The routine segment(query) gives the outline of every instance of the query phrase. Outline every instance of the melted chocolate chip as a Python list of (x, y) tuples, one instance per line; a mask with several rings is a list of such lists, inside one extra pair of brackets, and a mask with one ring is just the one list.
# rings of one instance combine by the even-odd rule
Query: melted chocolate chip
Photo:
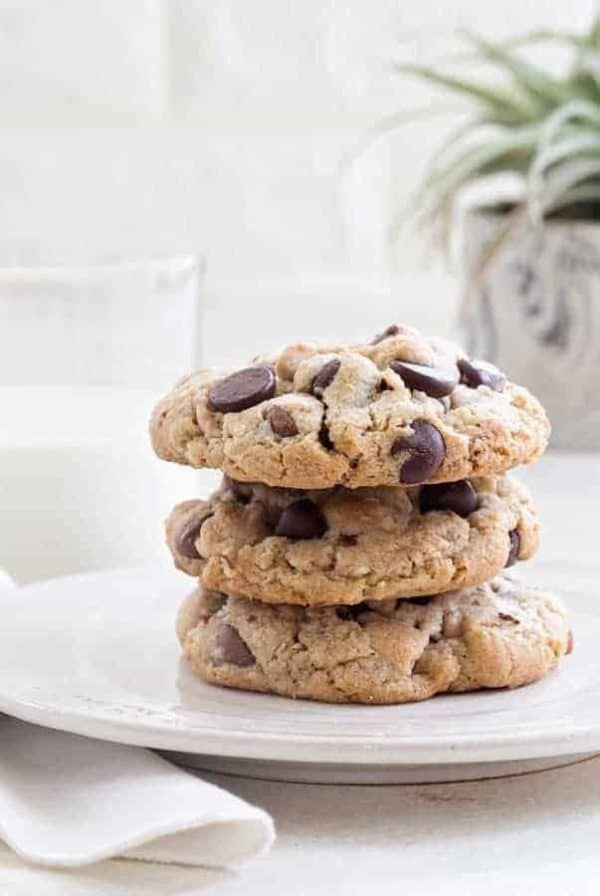
[(255, 664), (255, 659), (251, 652), (235, 628), (227, 623), (221, 623), (216, 631), (215, 642), (220, 652), (223, 661), (240, 667), (247, 667)]
[(515, 624), (520, 624), (520, 620), (515, 617), (511, 614), (502, 612), (498, 612), (498, 616), (501, 620), (506, 621), (512, 622)]
[(323, 418), (318, 435), (319, 441), (323, 447), (327, 450), (333, 450), (334, 445), (330, 437), (328, 428), (326, 423)]
[(322, 398), (325, 390), (333, 381), (341, 365), (340, 359), (333, 359), (324, 364), (319, 372), (313, 379), (311, 386), (311, 391), (317, 398)]
[(465, 479), (460, 481), (423, 486), (419, 496), (419, 503), (422, 514), (434, 510), (449, 510), (464, 518), (470, 515), (478, 506), (477, 494), (469, 481)]
[(439, 398), (449, 395), (458, 383), (458, 375), (451, 371), (442, 370), (416, 363), (401, 361), (392, 361), (389, 366), (398, 374), (409, 389), (420, 391), (434, 398)]
[(445, 446), (443, 438), (439, 431), (431, 424), (424, 420), (415, 420), (411, 425), (413, 430), (412, 434), (398, 437), (391, 446), (391, 455), (406, 451), (410, 453), (400, 469), (400, 482), (407, 484), (415, 484), (424, 481), (438, 470), (444, 458)]
[(375, 345), (380, 343), (385, 339), (399, 334), (401, 328), (397, 325), (390, 325), (381, 333), (375, 336), (370, 345)]
[(358, 542), (358, 535), (354, 534), (348, 534), (342, 533), (339, 538), (339, 544), (342, 546), (349, 546), (347, 547), (355, 546)]
[(186, 520), (175, 536), (175, 544), (176, 552), (184, 557), (193, 560), (200, 559), (200, 555), (196, 547), (196, 542), (203, 524), (212, 514), (208, 511), (206, 506), (203, 506), (189, 518)]
[(294, 419), (290, 413), (282, 407), (277, 405), (273, 405), (266, 410), (265, 418), (268, 422), (274, 434), (282, 438), (286, 438), (294, 436), (298, 434), (298, 429)]
[(306, 497), (296, 501), (286, 507), (282, 513), (275, 528), (275, 535), (285, 537), (300, 539), (321, 538), (327, 529), (327, 524), (324, 516), (319, 507)]
[(250, 367), (236, 372), (212, 385), (208, 393), (208, 403), (211, 410), (223, 413), (239, 412), (274, 397), (276, 389), (276, 377), (274, 369), (266, 364), (255, 367)]
[(481, 360), (471, 360), (464, 358), (458, 360), (457, 364), (460, 375), (460, 382), (471, 388), (476, 388), (479, 386), (487, 386), (495, 391), (502, 391), (506, 382), (506, 378), (505, 374), (492, 364)]
[(509, 532), (509, 550), (507, 560), (505, 566), (508, 567), (512, 566), (518, 561), (519, 557), (521, 541), (519, 533), (516, 529)]

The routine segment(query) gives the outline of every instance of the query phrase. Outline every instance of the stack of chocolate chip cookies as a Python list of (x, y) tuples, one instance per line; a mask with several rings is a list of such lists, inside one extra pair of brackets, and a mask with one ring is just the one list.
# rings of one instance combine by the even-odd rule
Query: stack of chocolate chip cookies
[(164, 460), (225, 471), (221, 486), (208, 500), (192, 500), (175, 507), (167, 522), (167, 539), (177, 566), (200, 582), (178, 611), (177, 630), (187, 660), (204, 680), (221, 685), (331, 702), (396, 703), (425, 699), (437, 693), (520, 686), (546, 675), (572, 647), (569, 628), (561, 602), (543, 590), (524, 586), (501, 571), (536, 552), (539, 525), (529, 493), (507, 470), (536, 459), (546, 447), (550, 425), (538, 401), (490, 364), (470, 359), (444, 340), (427, 339), (411, 328), (393, 325), (368, 344), (349, 346), (294, 345), (233, 372), (200, 371), (181, 382), (156, 406), (151, 425), (154, 450)]

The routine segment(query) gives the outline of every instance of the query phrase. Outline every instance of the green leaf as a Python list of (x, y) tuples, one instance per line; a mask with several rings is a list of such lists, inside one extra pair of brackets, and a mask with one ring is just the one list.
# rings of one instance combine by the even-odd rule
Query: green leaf
[(585, 156), (591, 153), (600, 155), (600, 131), (595, 133), (577, 133), (558, 140), (548, 146), (544, 150), (537, 153), (532, 166), (531, 173), (533, 177), (538, 178), (543, 176), (544, 170), (570, 157)]
[(430, 67), (412, 64), (396, 65), (395, 70), (429, 82), (438, 87), (442, 87), (472, 100), (487, 108), (489, 114), (497, 121), (504, 124), (513, 125), (536, 119), (536, 110), (529, 104), (525, 104), (518, 101), (512, 93), (495, 88), (484, 86), (476, 82), (458, 78), (448, 74), (444, 74)]
[(424, 197), (440, 189), (442, 196), (454, 194), (458, 188), (468, 181), (504, 168), (527, 170), (538, 142), (539, 132), (537, 128), (507, 129), (505, 134), (480, 146), (460, 148), (458, 153), (443, 165), (435, 166), (427, 171), (422, 183)]
[(546, 149), (560, 132), (569, 122), (574, 123), (578, 121), (588, 123), (594, 126), (600, 127), (600, 107), (584, 100), (574, 99), (555, 110), (544, 122), (541, 130), (538, 150), (539, 154)]
[(587, 44), (591, 46), (600, 47), (600, 15), (597, 15), (594, 19), (592, 26), (590, 30), (588, 39), (586, 40)]
[(561, 196), (563, 196), (572, 188), (586, 180), (594, 178), (600, 178), (600, 156), (593, 159), (583, 159), (579, 158), (569, 159), (558, 166), (549, 171), (546, 177), (543, 191), (537, 199), (543, 212), (550, 208), (555, 207)]
[[(463, 31), (467, 52), (451, 58), (454, 68), (441, 68), (433, 64), (396, 66), (399, 72), (419, 79), (462, 101), (471, 114), (442, 144), (430, 160), (415, 199), (418, 220), (448, 243), (452, 220), (452, 210), (457, 196), (467, 184), (506, 172), (519, 174), (526, 190), (526, 202), (519, 204), (519, 213), (543, 215), (570, 203), (587, 202), (600, 203), (600, 16), (599, 12), (583, 33), (541, 28), (501, 41), (493, 41)], [(572, 58), (566, 70), (560, 77), (526, 58), (524, 49), (532, 44), (557, 44), (570, 49)], [(484, 83), (474, 74), (463, 75), (456, 62), (473, 62), (490, 70), (490, 79)]]
[(473, 137), (481, 134), (482, 142), (486, 134), (489, 138), (490, 128), (490, 124), (488, 120), (484, 120), (480, 118), (476, 118), (466, 122), (456, 129), (446, 138), (438, 149), (433, 154), (429, 160), (428, 165), (428, 170), (432, 171), (438, 167), (444, 160), (447, 155), (458, 146), (466, 142), (467, 138)]
[(533, 29), (511, 38), (497, 42), (497, 45), (509, 49), (523, 47), (534, 44), (550, 44), (555, 43), (577, 49), (587, 45), (587, 36), (572, 32), (564, 32), (553, 29), (538, 28), (540, 29)]
[(465, 38), (474, 45), (481, 55), (482, 59), (495, 64), (511, 76), (516, 86), (532, 99), (544, 105), (548, 110), (555, 107), (559, 103), (567, 101), (570, 97), (567, 85), (562, 81), (548, 74), (541, 68), (525, 61), (508, 49), (499, 44), (488, 41), (465, 30)]

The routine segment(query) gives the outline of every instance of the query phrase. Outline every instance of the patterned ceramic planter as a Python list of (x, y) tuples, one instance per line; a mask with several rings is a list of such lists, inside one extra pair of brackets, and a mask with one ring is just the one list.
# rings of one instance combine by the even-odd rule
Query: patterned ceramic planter
[(574, 449), (600, 449), (600, 224), (556, 220), (537, 227), (522, 220), (503, 241), (481, 274), (478, 270), (484, 254), (506, 225), (505, 215), (477, 210), (467, 216), (464, 233), (464, 256), (469, 283), (462, 322), (464, 343), (471, 354), (492, 360), (515, 380), (528, 386), (543, 401), (553, 425), (553, 446)]

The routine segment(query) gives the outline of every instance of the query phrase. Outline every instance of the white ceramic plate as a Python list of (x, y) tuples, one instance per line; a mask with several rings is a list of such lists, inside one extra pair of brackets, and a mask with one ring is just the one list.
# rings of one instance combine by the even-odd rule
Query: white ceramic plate
[(0, 710), (26, 720), (89, 736), (187, 754), (183, 761), (204, 767), (301, 780), (435, 780), (530, 770), (557, 764), (600, 749), (600, 616), (595, 601), (582, 595), (572, 599), (576, 649), (559, 670), (545, 680), (522, 689), (440, 697), (423, 703), (386, 707), (336, 706), (210, 687), (196, 678), (181, 659), (173, 630), (175, 612), (190, 583), (177, 572), (147, 569), (110, 571), (55, 580), (0, 593)]

